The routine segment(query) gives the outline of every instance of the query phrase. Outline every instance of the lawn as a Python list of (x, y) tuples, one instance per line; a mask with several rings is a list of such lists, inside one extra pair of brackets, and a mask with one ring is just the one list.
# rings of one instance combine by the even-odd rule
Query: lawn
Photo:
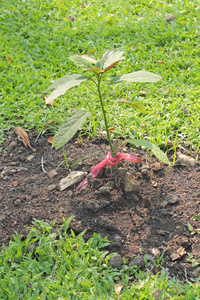
[[(67, 116), (71, 116), (75, 110), (84, 107), (90, 111), (91, 115), (80, 134), (85, 134), (92, 138), (105, 133), (104, 125), (99, 103), (91, 92), (82, 85), (55, 100), (53, 106), (45, 104), (45, 98), (48, 94), (47, 89), (53, 81), (69, 73), (80, 72), (68, 58), (71, 54), (85, 54), (98, 59), (104, 52), (117, 48), (124, 51), (126, 59), (111, 71), (111, 75), (117, 75), (145, 69), (161, 76), (162, 80), (153, 84), (122, 84), (111, 87), (107, 92), (106, 109), (114, 138), (144, 138), (163, 148), (171, 140), (174, 152), (178, 146), (198, 152), (200, 131), (199, 70), (200, 53), (199, 48), (200, 10), (199, 1), (160, 1), (113, 0), (109, 1), (97, 0), (86, 1), (38, 0), (15, 0), (0, 1), (1, 39), (0, 78), (1, 82), (0, 99), (0, 137), (2, 143), (15, 126), (20, 126), (28, 131), (32, 129), (39, 133), (50, 121), (54, 121), (49, 134), (52, 135)], [(68, 221), (64, 221), (62, 231), (55, 231), (52, 226), (37, 220), (24, 241), (17, 234), (9, 245), (0, 248), (0, 283), (3, 299), (117, 299), (114, 288), (116, 283), (124, 285), (118, 299), (173, 299), (198, 299), (200, 292), (199, 282), (182, 284), (175, 279), (171, 279), (162, 271), (155, 276), (126, 266), (120, 270), (114, 270), (109, 267), (107, 254), (104, 247), (108, 242), (95, 234), (93, 239), (84, 242), (83, 234), (77, 237), (68, 230)], [(143, 104), (147, 112), (143, 113), (115, 101), (124, 99)]]
[[(53, 107), (46, 106), (44, 100), (47, 89), (52, 82), (68, 73), (79, 72), (68, 58), (72, 54), (86, 54), (99, 58), (105, 51), (117, 48), (125, 52), (126, 60), (121, 70), (118, 66), (114, 70), (116, 75), (144, 69), (158, 74), (164, 79), (156, 84), (136, 84), (115, 86), (109, 91), (107, 109), (110, 114), (110, 119), (116, 137), (129, 137), (146, 138), (158, 145), (165, 144), (169, 139), (173, 144), (192, 148), (197, 151), (199, 147), (200, 106), (199, 95), (199, 50), (198, 46), (199, 22), (198, 18), (199, 10), (198, 1), (139, 1), (73, 1), (73, 5), (68, 1), (14, 1), (10, 0), (9, 3), (1, 2), (1, 90), (0, 95), (1, 109), (0, 116), (1, 128), (0, 133), (2, 137), (15, 126), (22, 126), (26, 129), (36, 128), (38, 132), (50, 121), (54, 120), (52, 131), (56, 130), (58, 124), (76, 108), (87, 107), (93, 115), (83, 130), (92, 137), (104, 131), (104, 126), (98, 102), (92, 94), (82, 86), (56, 101)], [(134, 109), (117, 104), (115, 100), (123, 98), (138, 101), (145, 106), (147, 113), (143, 114)], [(174, 21), (167, 20), (171, 16), (175, 16)]]
[[(2, 247), (0, 254), (0, 277), (1, 299), (75, 299), (93, 299), (97, 300), (128, 299), (144, 299), (148, 300), (161, 299), (183, 299), (197, 300), (200, 293), (200, 286), (191, 283), (183, 284), (174, 279), (169, 279), (167, 275), (163, 271), (159, 274), (153, 276), (148, 272), (141, 272), (136, 266), (128, 267), (125, 265), (120, 269), (110, 267), (108, 262), (111, 257), (108, 252), (102, 249), (110, 244), (106, 238), (102, 239), (99, 235), (94, 233), (93, 237), (86, 242), (84, 239), (84, 232), (76, 236), (72, 230), (68, 230), (71, 219), (63, 220), (62, 228), (58, 230), (54, 227), (54, 223), (50, 224), (35, 220), (26, 238), (22, 241), (19, 234), (14, 235), (14, 240), (10, 242), (8, 248)], [(119, 288), (119, 296), (116, 295)]]

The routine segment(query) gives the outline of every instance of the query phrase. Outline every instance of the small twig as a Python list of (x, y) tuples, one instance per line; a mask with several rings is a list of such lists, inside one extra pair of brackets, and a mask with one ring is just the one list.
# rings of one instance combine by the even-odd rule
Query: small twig
[(44, 168), (44, 159), (42, 155), (41, 160), (41, 166), (44, 173), (47, 173), (45, 169)]

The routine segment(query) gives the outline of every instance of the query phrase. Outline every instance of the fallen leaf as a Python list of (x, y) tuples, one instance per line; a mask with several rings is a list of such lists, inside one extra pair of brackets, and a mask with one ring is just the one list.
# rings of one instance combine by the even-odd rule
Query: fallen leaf
[(177, 251), (176, 253), (172, 253), (170, 256), (173, 261), (177, 260), (181, 258), (186, 254), (188, 253), (184, 250), (186, 249), (182, 247), (180, 247)]
[(61, 191), (62, 191), (68, 187), (70, 187), (70, 186), (75, 184), (82, 180), (85, 176), (86, 178), (87, 172), (78, 171), (74, 171), (72, 172), (66, 177), (62, 179), (61, 180), (59, 184), (60, 190)]
[(151, 180), (151, 185), (152, 183), (153, 187), (157, 187), (158, 185), (158, 183), (153, 180)]
[(27, 158), (28, 161), (32, 161), (32, 160), (34, 157), (34, 155), (29, 155)]
[(159, 249), (157, 248), (153, 248), (149, 251), (155, 256), (157, 256), (157, 257), (161, 254)]
[(114, 287), (116, 295), (119, 296), (121, 291), (123, 287), (123, 285), (117, 284), (115, 284), (115, 287)]
[(14, 127), (14, 131), (18, 136), (19, 139), (23, 141), (21, 142), (23, 142), (25, 146), (27, 146), (33, 151), (35, 151), (30, 144), (29, 138), (27, 133), (20, 127)]
[(51, 137), (53, 136), (49, 137), (48, 141), (51, 145), (53, 142), (53, 137)]
[(142, 95), (145, 95), (149, 92), (141, 90), (139, 93)]
[(49, 101), (47, 101), (48, 97), (46, 96), (44, 96), (44, 100), (47, 105), (53, 105), (54, 99), (53, 99)]

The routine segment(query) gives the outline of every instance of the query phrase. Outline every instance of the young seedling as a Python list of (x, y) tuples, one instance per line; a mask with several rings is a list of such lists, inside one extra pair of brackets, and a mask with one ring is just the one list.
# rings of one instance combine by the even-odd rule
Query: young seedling
[[(113, 68), (124, 58), (123, 51), (113, 50), (104, 53), (98, 61), (86, 55), (75, 55), (68, 57), (76, 66), (81, 68), (83, 72), (90, 75), (84, 76), (77, 74), (69, 74), (55, 81), (48, 89), (48, 91), (53, 91), (46, 99), (46, 104), (52, 104), (55, 99), (63, 94), (70, 89), (83, 83), (88, 87), (87, 83), (92, 83), (90, 88), (97, 97), (101, 107), (108, 141), (110, 147), (110, 151), (104, 160), (94, 167), (89, 175), (93, 178), (97, 176), (105, 165), (116, 166), (122, 159), (129, 161), (140, 163), (140, 159), (130, 154), (121, 153), (117, 153), (117, 149), (114, 145), (111, 137), (107, 115), (105, 107), (105, 98), (102, 91), (102, 82), (104, 81), (106, 73)], [(61, 148), (68, 143), (68, 141), (72, 138), (85, 122), (87, 117), (91, 115), (87, 110), (81, 109), (63, 123), (56, 133), (53, 139), (53, 145), (57, 149)], [(144, 70), (121, 75), (110, 78), (109, 82), (109, 86), (123, 82), (129, 82), (127, 83), (135, 82), (146, 83), (148, 82), (153, 83), (162, 80), (160, 76), (151, 72)], [(128, 139), (128, 142), (137, 146), (143, 146), (152, 151), (156, 157), (165, 163), (169, 163), (167, 156), (155, 145), (145, 140)], [(129, 102), (123, 102), (130, 106), (133, 106), (143, 112), (144, 110), (140, 104), (136, 102)], [(87, 178), (77, 187), (80, 188), (85, 184), (86, 184), (88, 179)]]

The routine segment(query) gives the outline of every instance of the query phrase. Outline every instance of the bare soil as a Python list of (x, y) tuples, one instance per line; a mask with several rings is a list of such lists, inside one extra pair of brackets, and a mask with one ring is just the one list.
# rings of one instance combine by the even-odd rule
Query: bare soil
[[(192, 280), (200, 276), (200, 222), (194, 218), (200, 213), (200, 168), (198, 164), (193, 169), (186, 166), (168, 166), (158, 162), (156, 158), (141, 149), (132, 149), (127, 146), (122, 150), (142, 158), (142, 163), (136, 164), (123, 161), (113, 171), (111, 176), (110, 167), (106, 167), (97, 178), (90, 180), (88, 184), (78, 191), (74, 185), (60, 192), (59, 185), (60, 180), (70, 174), (65, 163), (60, 164), (63, 160), (62, 150), (55, 151), (47, 141), (48, 137), (43, 135), (35, 144), (36, 133), (32, 133), (29, 140), (36, 151), (26, 148), (21, 141), (18, 141), (15, 135), (10, 135), (4, 144), (4, 149), (1, 153), (0, 164), (0, 244), (7, 244), (17, 230), (24, 238), (28, 232), (27, 226), (31, 225), (34, 218), (49, 222), (55, 218), (57, 226), (63, 223), (62, 218), (75, 217), (71, 224), (71, 228), (78, 234), (81, 230), (88, 229), (84, 237), (89, 238), (96, 232), (112, 241), (109, 251), (116, 252), (125, 257), (127, 265), (136, 257), (141, 258), (145, 253), (153, 272), (157, 272), (160, 266), (158, 258), (164, 253), (164, 262), (163, 266), (170, 276), (176, 277), (183, 281)], [(81, 158), (91, 154), (88, 158), (77, 163), (72, 169), (89, 172), (91, 168), (105, 158), (109, 150), (108, 144), (103, 138), (93, 139), (83, 139), (69, 143), (67, 147), (67, 154), (70, 165)], [(128, 178), (135, 184), (130, 192), (126, 190), (125, 185)], [(43, 170), (41, 164), (41, 158), (44, 162)]]

